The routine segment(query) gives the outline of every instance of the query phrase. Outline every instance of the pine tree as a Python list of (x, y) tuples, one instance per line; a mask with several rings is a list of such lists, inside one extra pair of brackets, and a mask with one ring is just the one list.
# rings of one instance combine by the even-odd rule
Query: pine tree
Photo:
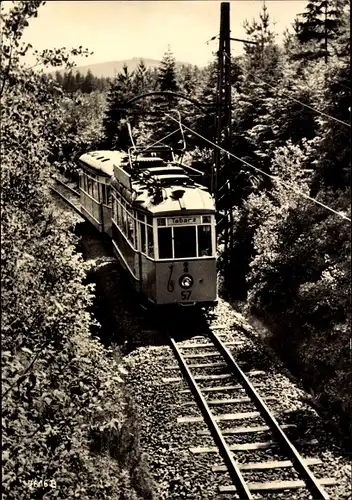
[(337, 37), (341, 24), (341, 18), (345, 1), (343, 0), (310, 0), (306, 7), (306, 12), (300, 14), (295, 25), (296, 36), (301, 45), (301, 49), (296, 55), (296, 59), (320, 59), (324, 58), (325, 63), (327, 63), (329, 55), (331, 55), (329, 48), (331, 44)]
[(248, 39), (256, 43), (256, 45), (250, 44), (244, 44), (245, 60), (245, 65), (248, 70), (255, 70), (260, 72), (267, 77), (273, 77), (276, 75), (276, 71), (279, 60), (280, 54), (279, 48), (275, 42), (275, 33), (270, 28), (271, 20), (264, 0), (262, 10), (259, 15), (259, 22), (253, 19), (251, 22), (245, 21), (244, 24), (244, 28)]
[(84, 79), (83, 75), (81, 74), (79, 70), (78, 70), (75, 75), (75, 81), (76, 89), (82, 89), (82, 86)]
[(161, 91), (172, 91), (176, 92), (179, 88), (177, 81), (176, 68), (176, 61), (174, 56), (169, 45), (167, 52), (166, 51), (158, 69), (158, 86)]
[(134, 77), (133, 84), (134, 89), (137, 94), (142, 94), (146, 92), (147, 86), (147, 77), (146, 79), (147, 72), (147, 68), (143, 60), (144, 59), (141, 59), (136, 69)]
[(63, 87), (65, 91), (71, 93), (76, 91), (77, 89), (75, 78), (71, 70), (69, 72), (65, 72), (63, 78)]
[(55, 74), (55, 79), (58, 84), (62, 86), (64, 81), (64, 79), (62, 73), (60, 71), (56, 71)]
[(117, 75), (110, 88), (107, 98), (107, 108), (103, 122), (105, 142), (105, 147), (108, 149), (126, 149), (131, 145), (125, 120), (127, 116), (126, 113), (126, 104), (133, 96), (133, 73), (129, 73), (127, 65), (124, 65), (122, 72)]
[[(177, 127), (173, 121), (166, 117), (166, 114), (171, 112), (178, 105), (178, 98), (168, 95), (161, 95), (153, 98), (149, 110), (150, 114), (146, 118), (144, 123), (147, 129), (151, 130), (152, 136), (152, 142), (159, 140), (175, 130)], [(155, 74), (156, 78), (156, 90), (161, 91), (166, 91), (177, 92), (179, 88), (177, 80), (176, 67), (176, 60), (169, 46)], [(179, 148), (180, 134), (175, 134), (166, 140), (165, 144), (169, 145), (176, 149)]]
[(86, 75), (83, 80), (82, 84), (81, 85), (81, 89), (83, 93), (90, 93), (96, 89), (95, 80), (95, 78), (93, 74), (90, 69), (89, 69)]

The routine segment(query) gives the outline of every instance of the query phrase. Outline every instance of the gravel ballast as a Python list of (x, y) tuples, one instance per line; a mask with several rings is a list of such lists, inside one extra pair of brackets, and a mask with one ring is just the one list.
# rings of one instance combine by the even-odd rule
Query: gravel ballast
[[(195, 454), (190, 451), (190, 447), (215, 446), (211, 436), (198, 436), (197, 432), (208, 428), (204, 422), (176, 423), (179, 416), (201, 416), (191, 393), (185, 391), (188, 387), (178, 368), (169, 368), (178, 364), (169, 345), (139, 347), (132, 352), (124, 359), (128, 374), (125, 384), (137, 408), (140, 431), (140, 444), (155, 480), (158, 484), (158, 499), (184, 499), (239, 498), (236, 494), (219, 493), (219, 485), (231, 485), (227, 472), (212, 472), (213, 465), (224, 465), (218, 452)], [(259, 340), (246, 332), (246, 323), (243, 317), (224, 301), (220, 300), (211, 326), (222, 326), (217, 332), (225, 342), (241, 339), (242, 345), (230, 348), (236, 360), (241, 361), (246, 372), (264, 370), (264, 374), (250, 379), (258, 385), (258, 391), (261, 396), (277, 394), (278, 399), (267, 402), (280, 424), (295, 424), (286, 431), (300, 453), (305, 457), (322, 459), (322, 464), (313, 465), (309, 468), (318, 477), (334, 478), (338, 483), (334, 486), (325, 486), (326, 491), (332, 499), (351, 499), (351, 468), (348, 458), (343, 456), (342, 451), (332, 435), (328, 433), (321, 419), (308, 403), (308, 395), (284, 374), (285, 370), (264, 354)], [(266, 450), (244, 451), (234, 452), (234, 456), (240, 463), (287, 459), (277, 447)], [(293, 468), (255, 472), (243, 472), (245, 479), (256, 482), (299, 479)], [(232, 435), (226, 438), (229, 445), (247, 442), (261, 442), (270, 440), (270, 432)], [(252, 494), (256, 498), (310, 498), (304, 488), (299, 490)], [(256, 410), (251, 403), (244, 402), (236, 405), (224, 405), (212, 408), (215, 414)], [(220, 422), (221, 429), (242, 426), (264, 425), (261, 421), (252, 418), (233, 422)], [(243, 391), (221, 393), (215, 391), (207, 394), (207, 399), (215, 399), (246, 396)], [(204, 342), (204, 338), (193, 339), (190, 332), (184, 341), (198, 343)], [(192, 363), (214, 363), (219, 359), (203, 358)], [(218, 381), (200, 382), (203, 386), (219, 385)], [(194, 369), (195, 374), (207, 374), (207, 368)], [(202, 336), (202, 327), (195, 327), (194, 336)], [(181, 377), (180, 381), (164, 382), (171, 377)], [(169, 341), (165, 330), (165, 345)], [(220, 385), (226, 385), (229, 381), (222, 381)], [(193, 351), (188, 348), (187, 355)]]

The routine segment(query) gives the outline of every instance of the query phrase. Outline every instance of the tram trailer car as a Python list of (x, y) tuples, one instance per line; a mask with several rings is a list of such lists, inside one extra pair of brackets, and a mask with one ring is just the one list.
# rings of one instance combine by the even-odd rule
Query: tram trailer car
[(152, 153), (128, 154), (117, 151), (97, 151), (82, 155), (79, 159), (80, 173), (80, 188), (82, 212), (99, 231), (107, 233), (112, 238), (113, 250), (118, 259), (130, 276), (135, 289), (155, 305), (180, 304), (186, 306), (214, 306), (217, 301), (215, 207), (213, 198), (205, 187), (195, 183), (178, 163), (166, 160)]

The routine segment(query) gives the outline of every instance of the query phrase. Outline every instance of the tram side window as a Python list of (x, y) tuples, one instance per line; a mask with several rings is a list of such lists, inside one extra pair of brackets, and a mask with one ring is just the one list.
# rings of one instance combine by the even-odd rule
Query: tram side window
[(198, 233), (198, 255), (199, 257), (208, 256), (212, 255), (212, 242), (211, 229), (211, 225), (201, 225), (197, 227)]
[(110, 205), (112, 200), (111, 189), (109, 185), (105, 185), (106, 199), (106, 204), (109, 205)]
[(92, 196), (92, 192), (93, 188), (92, 183), (93, 185), (93, 181), (88, 175), (87, 179), (88, 183), (88, 188), (87, 190), (88, 194)]
[(107, 185), (103, 183), (101, 183), (101, 202), (105, 205), (107, 205), (107, 195), (106, 193)]
[(110, 198), (110, 204), (111, 202), (110, 186), (107, 184), (101, 184), (101, 195), (102, 195), (101, 200), (105, 206), (109, 204), (109, 196)]
[(154, 250), (153, 231), (153, 227), (149, 226), (145, 226), (147, 227), (148, 246), (148, 255), (153, 258), (154, 258)]
[(158, 230), (158, 236), (159, 258), (161, 259), (172, 258), (172, 231), (171, 227), (159, 227)]
[(120, 203), (116, 201), (118, 209), (117, 210), (117, 223), (120, 228), (122, 228), (122, 219), (123, 221), (122, 212), (122, 207)]
[(113, 198), (112, 207), (112, 217), (115, 222), (117, 222), (117, 203), (115, 198)]
[(141, 242), (141, 251), (146, 254), (147, 253), (146, 236), (146, 227), (144, 223), (143, 222), (139, 222), (140, 226)]
[(99, 192), (99, 185), (97, 181), (93, 181), (93, 197), (96, 201), (100, 201)]
[(183, 227), (174, 227), (174, 242), (175, 258), (196, 257), (196, 226), (187, 226)]
[(128, 228), (127, 215), (126, 208), (124, 207), (122, 207), (122, 226), (124, 234), (127, 236), (128, 232), (127, 226)]
[(133, 232), (134, 224), (133, 217), (127, 212), (126, 211), (127, 217), (127, 237), (129, 241), (133, 244), (134, 244), (134, 230)]

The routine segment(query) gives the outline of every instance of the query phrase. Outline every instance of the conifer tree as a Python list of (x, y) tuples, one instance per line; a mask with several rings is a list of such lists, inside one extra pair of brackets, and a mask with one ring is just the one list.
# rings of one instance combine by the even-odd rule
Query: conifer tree
[(131, 145), (128, 132), (126, 128), (126, 124), (125, 120), (126, 116), (126, 104), (133, 96), (133, 73), (129, 73), (127, 65), (124, 65), (122, 72), (117, 75), (110, 88), (107, 98), (107, 108), (103, 122), (105, 142), (105, 147), (108, 149), (125, 149)]
[(158, 69), (158, 83), (160, 91), (174, 91), (176, 92), (179, 88), (177, 81), (176, 68), (176, 61), (174, 56), (169, 45), (169, 48), (165, 53)]
[(62, 86), (63, 84), (64, 79), (62, 73), (60, 71), (56, 71), (55, 74), (55, 79), (58, 84)]
[(82, 88), (82, 84), (84, 80), (84, 78), (82, 74), (81, 74), (79, 70), (78, 70), (75, 75), (75, 85), (77, 90)]
[(77, 89), (76, 85), (75, 78), (71, 70), (67, 72), (65, 71), (63, 79), (63, 87), (65, 91), (71, 93), (71, 92), (75, 92)]
[(147, 72), (147, 68), (145, 64), (143, 59), (141, 59), (136, 69), (133, 82), (133, 86), (136, 93), (139, 94), (146, 92), (147, 82), (147, 77), (146, 79)]
[(247, 19), (244, 23), (244, 28), (248, 39), (256, 43), (256, 45), (250, 44), (244, 44), (245, 60), (246, 69), (259, 71), (263, 74), (271, 77), (275, 76), (280, 54), (279, 48), (275, 42), (275, 33), (270, 29), (271, 21), (265, 2), (263, 4), (262, 10), (259, 14), (259, 22), (253, 19), (250, 23)]
[(90, 69), (89, 69), (81, 84), (81, 89), (83, 93), (90, 93), (94, 90), (96, 89), (95, 80), (95, 78), (93, 74)]
[(296, 55), (296, 59), (320, 59), (324, 58), (326, 64), (330, 54), (330, 43), (336, 39), (341, 25), (341, 18), (345, 1), (343, 0), (310, 0), (307, 5), (304, 13), (300, 14), (296, 22), (295, 27), (296, 36), (301, 45), (301, 49)]

